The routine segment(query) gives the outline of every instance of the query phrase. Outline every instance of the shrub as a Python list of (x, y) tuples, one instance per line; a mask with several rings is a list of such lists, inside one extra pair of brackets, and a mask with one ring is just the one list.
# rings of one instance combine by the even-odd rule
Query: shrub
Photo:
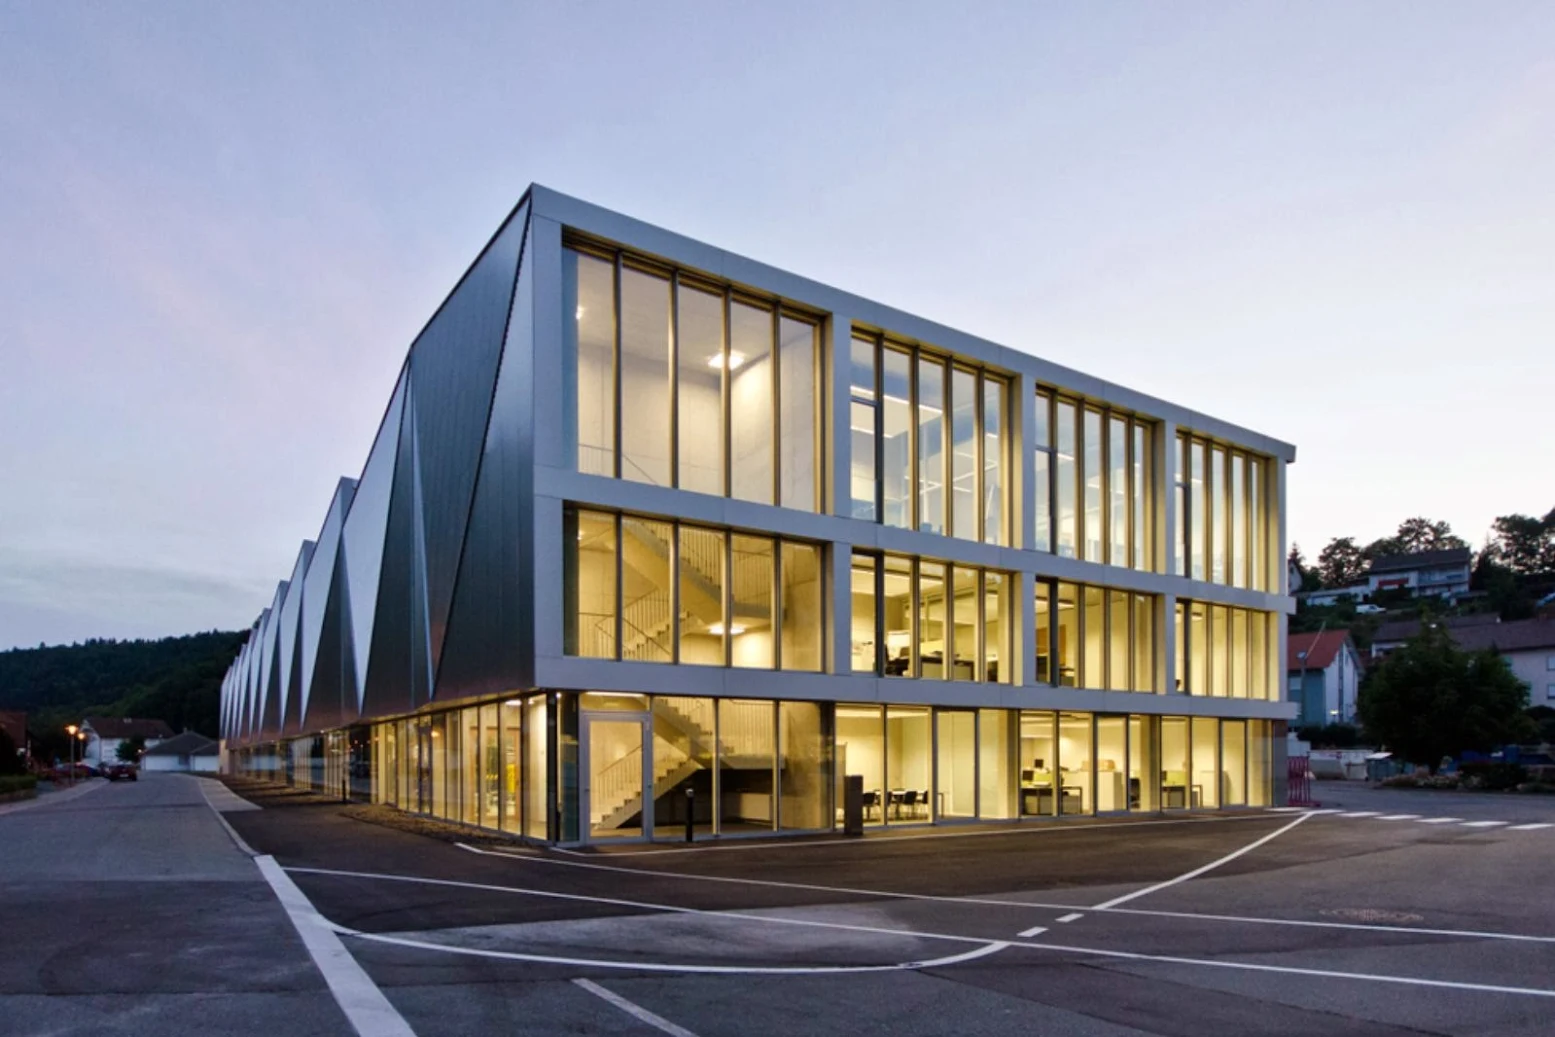
[(0, 795), (9, 793), (34, 789), (38, 781), (33, 775), (0, 775)]
[(1395, 788), (1410, 788), (1446, 790), (1459, 788), (1460, 782), (1457, 774), (1440, 774), (1434, 775), (1424, 772), (1419, 773), (1402, 774), (1383, 779), (1380, 783), (1382, 787)]
[(1467, 762), (1460, 765), (1459, 770), (1462, 777), (1462, 787), (1467, 788), (1494, 791), (1503, 791), (1513, 789), (1529, 780), (1527, 772), (1521, 765), (1502, 761), (1489, 761), (1485, 762)]
[(1532, 794), (1555, 795), (1555, 783), (1544, 781), (1534, 781), (1519, 785), (1516, 790), (1521, 793)]

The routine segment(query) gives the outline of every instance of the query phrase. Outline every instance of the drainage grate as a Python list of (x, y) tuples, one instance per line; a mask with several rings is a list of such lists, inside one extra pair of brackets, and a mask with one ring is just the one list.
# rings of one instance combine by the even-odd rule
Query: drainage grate
[(1319, 911), (1323, 916), (1356, 922), (1401, 924), (1421, 922), (1425, 919), (1421, 915), (1405, 912), (1363, 908), (1334, 908)]

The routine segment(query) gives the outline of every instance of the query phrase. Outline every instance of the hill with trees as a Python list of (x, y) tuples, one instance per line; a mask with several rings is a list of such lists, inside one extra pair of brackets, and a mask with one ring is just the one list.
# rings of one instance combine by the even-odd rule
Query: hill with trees
[(212, 631), (153, 640), (123, 641), (96, 639), (72, 645), (44, 646), (0, 652), (0, 709), (26, 710), (34, 737), (46, 746), (68, 724), (94, 714), (165, 720), (175, 731), (189, 729), (214, 738), (218, 734), (220, 682), (249, 633), (245, 631)]

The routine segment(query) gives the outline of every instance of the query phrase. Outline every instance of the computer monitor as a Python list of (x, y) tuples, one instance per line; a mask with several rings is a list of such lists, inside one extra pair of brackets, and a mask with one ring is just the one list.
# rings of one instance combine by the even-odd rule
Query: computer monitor
[(1021, 781), (1025, 783), (1032, 783), (1035, 779), (1035, 771), (1030, 769), (1023, 769), (1021, 772)]

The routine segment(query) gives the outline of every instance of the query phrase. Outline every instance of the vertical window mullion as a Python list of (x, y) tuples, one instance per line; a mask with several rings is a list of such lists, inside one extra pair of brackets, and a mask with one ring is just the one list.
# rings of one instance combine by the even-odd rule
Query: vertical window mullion
[(772, 461), (772, 501), (779, 506), (784, 506), (781, 471), (782, 463), (781, 376), (781, 341), (780, 328), (781, 314), (779, 304), (773, 304), (769, 346), (772, 359), (770, 374), (772, 385), (771, 445)]
[[(914, 531), (921, 529), (921, 468), (919, 454), (920, 403), (919, 352), (914, 346), (909, 352), (910, 361), (909, 372), (909, 397), (910, 401), (908, 427), (909, 478), (908, 527)], [(914, 596), (916, 597), (916, 574)]]
[[(727, 497), (732, 496), (732, 463), (733, 443), (732, 438), (731, 391), (732, 373), (730, 362), (732, 345), (731, 314), (732, 305), (730, 290), (726, 287), (722, 293), (722, 312), (720, 354), (722, 361), (720, 365), (721, 395), (721, 434), (723, 438), (722, 461), (723, 472), (722, 481), (722, 494)], [(728, 638), (726, 633), (726, 647)]]
[[(1126, 514), (1124, 544), (1125, 556), (1124, 565), (1133, 569), (1136, 555), (1135, 502), (1135, 495), (1138, 491), (1135, 478), (1134, 421), (1131, 417), (1124, 422), (1125, 445), (1124, 450), (1124, 489), (1123, 502)], [(1129, 648), (1132, 652), (1132, 641)]]
[(613, 516), (615, 585), (614, 590), (615, 599), (614, 606), (614, 659), (619, 660), (623, 659), (623, 602), (624, 598), (622, 572), (623, 537), (622, 516), (618, 513)]
[[(679, 360), (680, 344), (679, 321), (679, 271), (672, 271), (670, 278), (670, 341), (669, 345), (670, 461), (669, 470), (671, 487), (680, 487), (679, 386)], [(678, 662), (678, 648), (674, 657)]]
[(681, 628), (680, 615), (681, 609), (680, 586), (680, 547), (682, 531), (680, 524), (674, 522), (670, 524), (671, 532), (671, 541), (668, 552), (671, 614), (671, 629), (669, 634), (671, 641), (671, 662), (676, 664), (680, 662)]
[(774, 671), (783, 669), (781, 632), (782, 630), (782, 557), (783, 540), (770, 537), (772, 545), (771, 599), (769, 603), (769, 614), (772, 618), (772, 664)]
[(734, 534), (730, 530), (722, 538), (722, 551), (724, 558), (724, 583), (721, 596), (723, 600), (723, 623), (724, 631), (721, 640), (724, 667), (732, 666), (732, 630), (735, 620), (734, 602), (735, 572), (733, 561), (733, 550)]
[[(621, 356), (622, 344), (621, 298), (622, 264), (621, 255), (617, 253), (614, 257), (612, 290), (613, 294), (612, 318), (613, 324), (612, 377), (613, 434), (612, 453), (612, 477), (619, 479), (622, 473), (622, 360)], [(619, 656), (619, 638), (617, 638), (617, 650)]]
[(884, 556), (875, 554), (871, 579), (874, 589), (874, 614), (873, 618), (874, 636), (874, 673), (878, 676), (884, 676), (885, 662), (884, 647), (883, 643), (885, 634), (884, 601)]
[(915, 556), (910, 561), (910, 577), (909, 600), (910, 614), (908, 623), (910, 642), (909, 647), (910, 671), (909, 675), (914, 678), (922, 678), (921, 632), (920, 628), (921, 604), (921, 570), (920, 559)]
[(875, 433), (873, 439), (874, 461), (874, 495), (876, 524), (884, 524), (884, 415), (883, 374), (884, 352), (883, 340), (876, 338), (873, 343), (874, 357), (874, 403), (872, 417)]
[(986, 583), (986, 571), (978, 568), (974, 580), (976, 628), (974, 650), (974, 680), (980, 682), (985, 681), (987, 676), (986, 653), (988, 627), (986, 613), (987, 590)]

